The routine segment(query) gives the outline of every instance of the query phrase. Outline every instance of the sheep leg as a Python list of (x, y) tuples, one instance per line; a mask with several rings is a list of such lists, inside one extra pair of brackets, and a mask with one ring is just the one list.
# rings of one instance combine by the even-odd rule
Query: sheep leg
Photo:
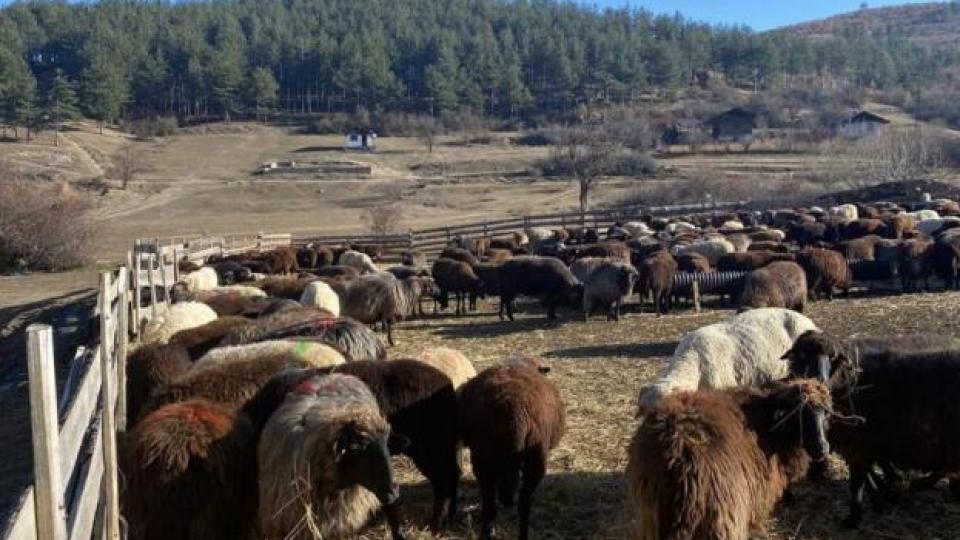
[(520, 478), (520, 462), (516, 458), (501, 462), (501, 469), (502, 473), (500, 476), (498, 488), (498, 498), (500, 503), (503, 507), (508, 509), (514, 507), (515, 497)]
[(482, 460), (478, 460), (473, 464), (474, 474), (480, 487), (481, 497), (481, 532), (480, 536), (481, 540), (490, 540), (493, 535), (494, 523), (497, 517), (496, 494), (496, 465), (489, 463), (477, 463)]
[(503, 303), (506, 303), (506, 310), (507, 316), (510, 321), (514, 321), (513, 306), (513, 298), (512, 297), (508, 298), (501, 298), (501, 307), (503, 307)]
[(388, 342), (391, 347), (395, 345), (392, 332), (392, 327), (393, 327), (391, 318), (387, 318), (382, 321), (385, 326), (388, 338)]
[(850, 468), (850, 514), (843, 521), (844, 526), (850, 528), (854, 528), (858, 527), (862, 520), (862, 505), (867, 481), (869, 473), (869, 467), (859, 464)]
[(537, 448), (527, 452), (523, 460), (522, 479), (519, 501), (519, 540), (527, 540), (529, 532), (529, 518), (532, 506), (534, 492), (545, 475), (546, 469), (546, 461), (545, 452)]
[(400, 518), (399, 514), (398, 503), (394, 502), (384, 507), (384, 512), (391, 531), (392, 539), (395, 540), (404, 540), (404, 537), (400, 529)]

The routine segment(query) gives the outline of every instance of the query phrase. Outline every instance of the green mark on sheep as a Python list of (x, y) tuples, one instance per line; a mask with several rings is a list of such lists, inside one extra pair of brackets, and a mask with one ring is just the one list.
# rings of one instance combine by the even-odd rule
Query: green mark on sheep
[(305, 341), (301, 341), (296, 344), (294, 350), (294, 354), (298, 357), (305, 357), (309, 351), (309, 342)]

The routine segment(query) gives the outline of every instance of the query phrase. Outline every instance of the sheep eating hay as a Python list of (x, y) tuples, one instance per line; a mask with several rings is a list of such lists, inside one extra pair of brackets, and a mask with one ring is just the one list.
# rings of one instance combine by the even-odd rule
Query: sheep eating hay
[(143, 332), (142, 343), (166, 343), (172, 336), (180, 331), (201, 326), (218, 318), (215, 311), (205, 304), (197, 302), (185, 302), (172, 305), (165, 313), (150, 321)]
[(818, 328), (811, 320), (801, 314), (781, 308), (762, 308), (745, 312), (726, 321), (706, 326), (686, 334), (669, 360), (665, 374), (643, 390), (640, 399), (641, 410), (651, 408), (666, 395), (682, 390), (695, 390), (699, 388), (723, 388), (735, 386), (755, 386), (786, 377), (789, 373), (789, 363), (782, 358), (801, 334)]
[[(381, 415), (376, 399), (360, 380), (352, 376), (335, 374), (306, 380), (292, 391), (264, 427), (258, 449), (260, 500), (258, 519), (260, 537), (275, 539), (303, 539), (340, 537), (354, 533), (368, 521), (381, 504), (392, 505), (398, 498), (398, 488), (394, 481), (388, 448), (389, 426)], [(389, 512), (394, 538), (400, 538), (395, 514)]]

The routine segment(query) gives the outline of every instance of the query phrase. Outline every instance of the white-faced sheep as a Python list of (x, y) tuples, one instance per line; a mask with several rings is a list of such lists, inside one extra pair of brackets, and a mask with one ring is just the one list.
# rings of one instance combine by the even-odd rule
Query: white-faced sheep
[(630, 295), (639, 276), (637, 271), (631, 264), (619, 261), (610, 261), (602, 264), (589, 274), (584, 282), (583, 306), (584, 314), (584, 320), (588, 320), (591, 313), (597, 306), (607, 310), (607, 319), (619, 321), (621, 308), (625, 297)]
[(193, 272), (181, 276), (179, 281), (173, 286), (174, 297), (182, 297), (194, 293), (211, 290), (217, 288), (219, 284), (217, 272), (214, 268), (204, 266)]
[(339, 265), (355, 268), (362, 274), (368, 274), (377, 273), (379, 270), (373, 262), (369, 255), (353, 250), (347, 250), (341, 254), (338, 260)]
[(396, 513), (391, 511), (399, 497), (389, 454), (390, 426), (381, 414), (377, 401), (365, 384), (354, 376), (334, 374), (305, 380), (292, 391), (264, 426), (258, 449), (259, 491), (258, 534), (263, 538), (296, 540), (318, 538), (337, 538), (354, 534), (369, 521), (382, 504), (387, 508), (394, 540), (402, 538)]
[(754, 386), (786, 377), (789, 373), (789, 363), (781, 358), (792, 347), (794, 340), (802, 334), (818, 328), (809, 318), (789, 310), (777, 308), (749, 310), (726, 321), (706, 326), (686, 334), (667, 363), (668, 367), (661, 377), (642, 391), (640, 398), (640, 409), (649, 409), (665, 396), (677, 391), (691, 391), (703, 388), (723, 388), (735, 386)]
[(215, 311), (205, 304), (197, 302), (186, 302), (175, 304), (149, 322), (144, 330), (141, 340), (142, 343), (166, 343), (173, 335), (182, 330), (198, 327), (217, 319), (217, 315)]
[(330, 285), (323, 281), (318, 280), (308, 284), (304, 290), (300, 298), (300, 303), (306, 306), (313, 307), (329, 313), (335, 317), (339, 317), (340, 313), (340, 299), (338, 295)]
[(791, 483), (805, 477), (812, 459), (823, 464), (830, 449), (824, 432), (832, 407), (829, 390), (821, 383), (812, 379), (775, 383), (760, 389), (751, 388), (720, 391), (685, 392), (668, 398), (646, 414), (631, 443), (626, 474), (633, 510), (637, 520), (634, 538), (641, 540), (684, 539), (744, 540), (763, 528), (764, 522)]

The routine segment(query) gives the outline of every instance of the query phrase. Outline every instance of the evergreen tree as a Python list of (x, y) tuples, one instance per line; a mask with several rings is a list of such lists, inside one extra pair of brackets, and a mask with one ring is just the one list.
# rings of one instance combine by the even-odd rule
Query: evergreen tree
[(272, 107), (276, 102), (278, 90), (278, 85), (272, 73), (266, 68), (260, 67), (252, 71), (248, 82), (246, 86), (249, 90), (249, 98), (255, 105), (256, 116), (258, 120), (264, 115), (263, 107)]
[(443, 112), (455, 109), (458, 105), (458, 94), (460, 90), (460, 67), (453, 49), (447, 40), (438, 45), (437, 57), (434, 63), (426, 68), (427, 87), (432, 100), (433, 112)]
[(27, 119), (21, 116), (21, 111), (28, 109), (32, 111), (32, 103), (35, 98), (36, 86), (36, 81), (22, 57), (5, 48), (0, 48), (0, 120), (4, 125), (13, 127), (16, 137), (18, 124), (29, 127), (33, 122), (21, 123)]
[(52, 126), (55, 131), (55, 145), (59, 147), (60, 141), (59, 135), (63, 122), (75, 119), (80, 116), (77, 107), (77, 98), (73, 83), (69, 79), (62, 70), (58, 68), (47, 92), (43, 114), (43, 124)]
[(128, 83), (119, 65), (103, 55), (93, 57), (91, 65), (83, 72), (83, 82), (82, 92), (84, 99), (84, 107), (89, 117), (97, 121), (99, 130), (102, 135), (104, 123), (112, 123), (119, 118), (128, 95)]
[(682, 77), (681, 67), (679, 54), (677, 48), (671, 44), (660, 43), (651, 48), (648, 60), (650, 82), (653, 86), (668, 88), (673, 88), (677, 86), (681, 83)]

